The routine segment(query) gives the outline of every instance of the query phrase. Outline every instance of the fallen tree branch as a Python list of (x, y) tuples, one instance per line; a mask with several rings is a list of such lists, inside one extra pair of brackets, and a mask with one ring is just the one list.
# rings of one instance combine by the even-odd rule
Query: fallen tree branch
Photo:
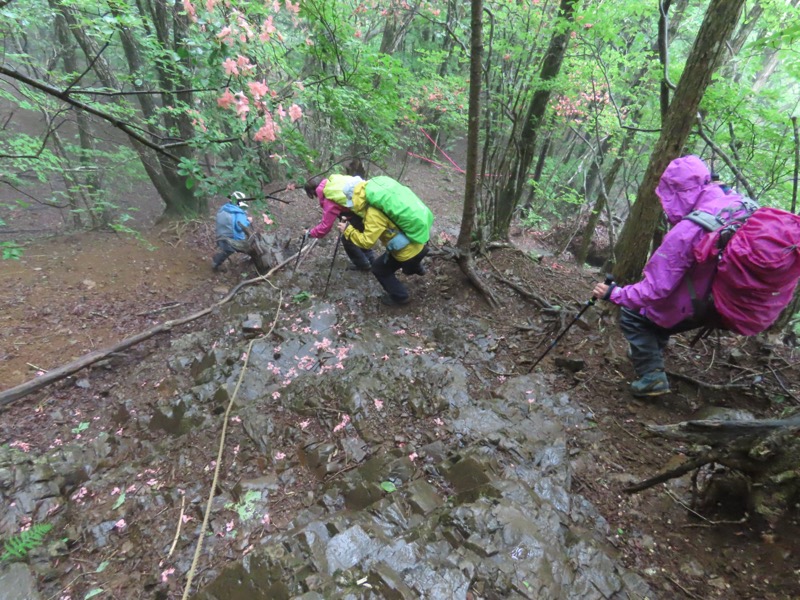
[(739, 389), (748, 389), (754, 386), (750, 384), (717, 384), (701, 381), (680, 373), (672, 371), (666, 371), (669, 376), (678, 379), (685, 381), (699, 387), (721, 391)]
[(664, 482), (681, 476), (712, 462), (716, 462), (718, 458), (714, 452), (713, 454), (704, 454), (695, 459), (687, 461), (677, 467), (661, 473), (655, 476), (634, 485), (624, 488), (623, 491), (627, 493), (634, 493), (639, 492)]
[(191, 322), (207, 315), (217, 308), (227, 303), (243, 288), (267, 279), (271, 275), (296, 258), (298, 254), (294, 254), (263, 275), (243, 281), (236, 285), (227, 296), (209, 307), (197, 312), (181, 318), (164, 322), (116, 344), (87, 354), (68, 364), (49, 371), (34, 379), (4, 391), (0, 393), (0, 407), (4, 406), (65, 378), (105, 358), (110, 355), (127, 349), (162, 333), (170, 332), (173, 328)]

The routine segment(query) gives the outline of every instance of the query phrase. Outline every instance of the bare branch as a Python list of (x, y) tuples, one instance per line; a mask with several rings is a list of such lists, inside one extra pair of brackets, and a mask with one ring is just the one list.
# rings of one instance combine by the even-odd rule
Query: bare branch
[(704, 130), (702, 117), (699, 112), (697, 115), (698, 129), (698, 133), (703, 140), (719, 155), (728, 167), (734, 174), (737, 180), (740, 181), (745, 188), (749, 197), (757, 201), (757, 197), (752, 188), (739, 169), (725, 152), (708, 136)]
[(132, 126), (123, 122), (112, 114), (97, 109), (92, 106), (70, 97), (69, 93), (58, 89), (46, 83), (29, 77), (6, 65), (0, 65), (0, 73), (34, 88), (38, 89), (71, 105), (103, 119), (124, 132), (132, 139), (166, 157), (179, 163), (179, 158), (135, 131)]

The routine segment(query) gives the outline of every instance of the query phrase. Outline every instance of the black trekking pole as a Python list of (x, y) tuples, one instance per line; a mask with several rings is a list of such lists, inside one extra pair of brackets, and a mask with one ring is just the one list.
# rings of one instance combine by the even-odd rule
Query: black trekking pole
[(308, 236), (308, 231), (305, 231), (302, 238), (301, 243), (293, 273), (296, 272), (297, 268), (298, 268), (302, 252), (303, 249), (306, 243)]
[(335, 245), (332, 259), (329, 272), (324, 290), (322, 297), (325, 298), (327, 293), (328, 288), (335, 261), (339, 246), (341, 242), (343, 234), (340, 233), (338, 237)]
[[(553, 341), (546, 350), (533, 364), (528, 371), (530, 373), (538, 365), (540, 361), (546, 357), (549, 352), (553, 349), (562, 338), (578, 320), (588, 308), (596, 303), (597, 298), (593, 296), (590, 300), (587, 301), (575, 317), (557, 337)], [(607, 274), (604, 283), (610, 286), (613, 282), (613, 274)]]

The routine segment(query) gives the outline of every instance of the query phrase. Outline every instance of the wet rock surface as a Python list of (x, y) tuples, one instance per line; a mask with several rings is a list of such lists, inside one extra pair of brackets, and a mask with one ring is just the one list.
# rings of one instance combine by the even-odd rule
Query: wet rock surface
[[(0, 521), (4, 534), (44, 520), (67, 535), (29, 552), (32, 571), (46, 583), (63, 573), (54, 564), (81, 543), (89, 543), (101, 554), (135, 555), (141, 547), (165, 538), (181, 523), (173, 543), (157, 546), (151, 569), (162, 575), (141, 576), (142, 589), (175, 596), (179, 575), (188, 573), (214, 463), (198, 464), (196, 443), (203, 439), (202, 456), (214, 455), (221, 417), (236, 392), (225, 456), (227, 470), (214, 498), (204, 550), (205, 567), (198, 599), (319, 597), (410, 598), (524, 597), (531, 598), (623, 598), (647, 595), (645, 582), (616, 563), (606, 538), (609, 526), (584, 498), (572, 494), (567, 432), (587, 427), (583, 413), (564, 394), (554, 395), (541, 375), (510, 377), (495, 389), (477, 384), (465, 363), (493, 360), (498, 340), (488, 323), (475, 319), (455, 319), (429, 327), (419, 316), (380, 314), (356, 323), (349, 307), (315, 300), (297, 308), (285, 303), (279, 325), (268, 339), (260, 332), (279, 308), (274, 292), (251, 293), (228, 311), (222, 334), (196, 333), (174, 339), (168, 374), (149, 386), (157, 392), (147, 414), (120, 395), (107, 430), (91, 435), (93, 420), (71, 430), (71, 440), (56, 438), (48, 451), (36, 454), (9, 447), (0, 448), (0, 499), (9, 508)], [(180, 468), (201, 474), (179, 487), (167, 484), (168, 472)], [(295, 509), (280, 527), (273, 521), (290, 488)], [(151, 456), (149, 463), (130, 463), (134, 451)], [(145, 520), (144, 514), (173, 514), (171, 520)], [(103, 580), (98, 557), (94, 579)]]

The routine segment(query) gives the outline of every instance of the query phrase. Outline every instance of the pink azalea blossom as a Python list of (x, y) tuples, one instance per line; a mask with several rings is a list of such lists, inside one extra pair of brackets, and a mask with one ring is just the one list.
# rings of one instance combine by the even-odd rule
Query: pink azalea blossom
[(190, 0), (183, 0), (183, 7), (185, 11), (189, 17), (191, 21), (195, 22), (199, 21), (196, 14), (196, 10), (194, 6)]
[(232, 31), (230, 27), (226, 25), (216, 36), (217, 38), (221, 40), (226, 40), (224, 39), (231, 35)]
[(378, 399), (374, 399), (374, 404), (376, 409), (380, 411), (381, 410), (382, 410), (384, 404), (382, 400)]
[(306, 429), (310, 424), (310, 420), (304, 420), (299, 423), (300, 428), (302, 429)]
[(278, 114), (279, 115), (281, 119), (285, 119), (287, 113), (286, 112), (282, 105), (283, 104), (279, 104), (277, 108)]
[(264, 223), (267, 225), (271, 225), (275, 222), (270, 218), (270, 216), (265, 213), (264, 212), (263, 217)]
[(20, 441), (14, 441), (9, 444), (9, 447), (17, 448), (21, 450), (22, 452), (26, 453), (30, 451), (30, 444)]
[(251, 95), (257, 100), (266, 95), (269, 89), (264, 81), (250, 81), (248, 85)]
[(216, 4), (216, 0), (207, 0), (206, 3), (206, 9), (208, 13), (213, 12), (214, 9)]
[(241, 74), (245, 75), (250, 73), (255, 67), (255, 65), (251, 64), (249, 58), (242, 55), (238, 55), (236, 62)]
[(161, 575), (161, 579), (162, 583), (166, 583), (167, 582), (170, 575), (174, 574), (175, 570), (175, 568), (170, 568), (163, 571), (162, 571)]
[(125, 529), (127, 525), (124, 519), (120, 519), (114, 524), (114, 528), (119, 529), (117, 530), (121, 531)]
[(236, 100), (231, 92), (228, 88), (225, 88), (225, 93), (217, 99), (217, 105), (221, 108), (230, 108), (231, 106)]
[(263, 23), (261, 28), (261, 32), (258, 38), (263, 42), (268, 42), (271, 36), (276, 30), (273, 24), (273, 17), (269, 16)]
[(275, 455), (275, 459), (278, 460), (282, 460), (286, 458), (286, 454), (283, 452), (277, 452)]
[(223, 68), (227, 75), (239, 75), (239, 71), (238, 66), (236, 61), (231, 58), (227, 58), (223, 63)]
[(289, 0), (285, 0), (285, 4), (288, 11), (294, 13), (296, 16), (299, 12), (300, 7), (299, 5), (299, 1), (295, 4), (294, 4)]
[(412, 452), (412, 453), (408, 455), (409, 460), (413, 462), (414, 461), (415, 461), (418, 456), (419, 455), (415, 452)]
[(268, 112), (265, 116), (265, 120), (264, 124), (256, 133), (253, 139), (258, 142), (274, 142), (277, 138), (277, 131), (278, 129), (273, 120), (271, 115)]
[(341, 422), (334, 427), (333, 431), (336, 432), (340, 431), (345, 428), (350, 421), (350, 416), (346, 414), (342, 416), (342, 418)]
[(296, 104), (292, 104), (288, 111), (292, 122), (296, 121), (302, 117), (302, 109)]

